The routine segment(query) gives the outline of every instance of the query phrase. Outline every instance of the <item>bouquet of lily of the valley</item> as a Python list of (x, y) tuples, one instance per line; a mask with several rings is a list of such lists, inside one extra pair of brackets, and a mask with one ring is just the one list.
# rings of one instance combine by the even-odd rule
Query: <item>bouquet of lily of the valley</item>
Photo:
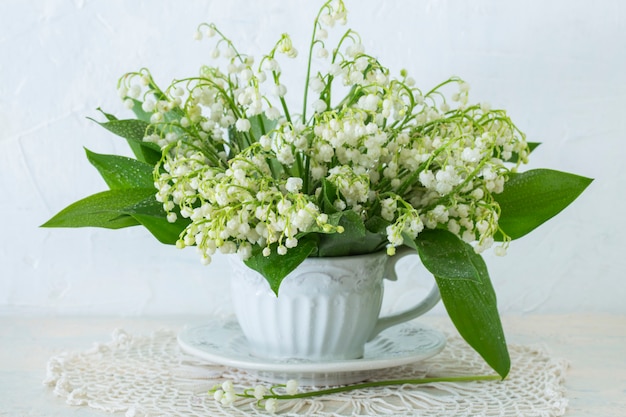
[(136, 118), (122, 120), (103, 112), (106, 120), (99, 125), (126, 139), (137, 159), (87, 152), (88, 160), (98, 169), (110, 189), (74, 203), (49, 220), (44, 227), (121, 227), (144, 225), (159, 241), (179, 247), (196, 246), (204, 263), (209, 263), (214, 253), (238, 253), (249, 267), (261, 272), (279, 296), (281, 280), (307, 257), (345, 256), (386, 250), (391, 257), (402, 244), (414, 248), (437, 281), (445, 307), (460, 333), (502, 377), (507, 374), (510, 366), (493, 290), (481, 253), (492, 246), (496, 255), (504, 255), (511, 240), (523, 236), (568, 206), (592, 180), (571, 174), (545, 169), (517, 172), (538, 143), (529, 142), (504, 111), (470, 101), (468, 83), (453, 77), (430, 89), (421, 90), (404, 69), (396, 75), (364, 50), (359, 35), (350, 29), (333, 38), (331, 28), (346, 21), (346, 10), (342, 0), (325, 2), (314, 22), (312, 41), (308, 47), (301, 101), (296, 108), (287, 104), (287, 88), (282, 81), (281, 60), (299, 55), (285, 33), (268, 53), (257, 59), (242, 52), (214, 25), (201, 25), (196, 36), (213, 38), (213, 57), (223, 64), (202, 67), (198, 75), (175, 80), (166, 89), (159, 88), (147, 68), (123, 76), (119, 83), (119, 93)]

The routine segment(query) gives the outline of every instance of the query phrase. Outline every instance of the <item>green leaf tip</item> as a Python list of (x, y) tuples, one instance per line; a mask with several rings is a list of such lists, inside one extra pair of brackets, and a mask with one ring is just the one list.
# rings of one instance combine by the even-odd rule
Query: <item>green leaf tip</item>
[(161, 157), (161, 149), (157, 144), (144, 141), (143, 138), (148, 135), (159, 131), (147, 121), (136, 119), (127, 119), (123, 120), (117, 119), (110, 115), (101, 111), (108, 120), (105, 122), (100, 122), (92, 118), (88, 118), (111, 132), (125, 139), (135, 156), (139, 161), (154, 165), (160, 161)]
[(152, 188), (154, 183), (153, 178), (153, 166), (141, 161), (123, 156), (99, 154), (91, 151), (85, 147), (86, 156), (88, 160), (99, 172), (104, 180), (111, 189), (140, 188)]
[(279, 255), (276, 249), (277, 244), (272, 244), (270, 256), (265, 256), (260, 248), (256, 248), (251, 257), (244, 261), (247, 266), (263, 275), (268, 282), (273, 292), (278, 296), (280, 286), (285, 277), (291, 272), (307, 258), (317, 251), (317, 235), (313, 234), (309, 234), (300, 239), (297, 246), (289, 249), (289, 256)]
[[(493, 196), (500, 206), (501, 212), (498, 223), (501, 229), (512, 239), (517, 239), (527, 234), (559, 213), (575, 200), (591, 183), (592, 179), (569, 173), (547, 169), (536, 169), (512, 175), (506, 183), (503, 192)], [(502, 240), (502, 234), (496, 236), (496, 240)]]
[(110, 190), (91, 195), (72, 204), (62, 210), (40, 227), (99, 227), (113, 229), (117, 229), (136, 225), (140, 224), (123, 210), (153, 195), (155, 192), (153, 188), (133, 188), (129, 189)]

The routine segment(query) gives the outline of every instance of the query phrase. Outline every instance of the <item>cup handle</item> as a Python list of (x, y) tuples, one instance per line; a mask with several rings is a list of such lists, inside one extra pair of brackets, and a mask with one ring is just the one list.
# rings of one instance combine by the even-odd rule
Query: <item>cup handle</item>
[[(399, 313), (379, 318), (368, 341), (372, 340), (376, 336), (382, 331), (389, 327), (415, 318), (422, 315), (432, 309), (441, 299), (439, 289), (436, 283), (435, 283), (426, 297), (413, 307)], [(396, 265), (401, 258), (408, 255), (417, 254), (414, 250), (405, 246), (397, 248), (396, 254), (389, 258), (385, 270), (385, 278), (395, 281), (397, 280)]]

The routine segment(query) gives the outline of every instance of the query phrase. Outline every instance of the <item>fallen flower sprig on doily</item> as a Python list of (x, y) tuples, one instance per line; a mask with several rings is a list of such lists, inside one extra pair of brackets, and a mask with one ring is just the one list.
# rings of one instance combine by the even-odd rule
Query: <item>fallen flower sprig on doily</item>
[[(277, 384), (268, 388), (264, 385), (257, 385), (252, 388), (247, 388), (240, 392), (236, 392), (233, 382), (229, 380), (215, 386), (208, 392), (213, 395), (214, 399), (224, 405), (232, 405), (237, 398), (253, 398), (257, 399), (257, 406), (262, 408), (271, 413), (277, 412), (277, 404), (278, 400), (289, 400), (328, 395), (360, 389), (401, 385), (419, 385), (431, 383), (446, 382), (459, 382), (476, 381), (501, 380), (501, 377), (494, 375), (477, 375), (473, 376), (437, 377), (428, 378), (387, 380), (373, 381), (321, 389), (304, 392), (299, 392), (298, 381), (293, 379), (284, 384)], [(280, 389), (284, 390), (284, 393), (277, 392)]]

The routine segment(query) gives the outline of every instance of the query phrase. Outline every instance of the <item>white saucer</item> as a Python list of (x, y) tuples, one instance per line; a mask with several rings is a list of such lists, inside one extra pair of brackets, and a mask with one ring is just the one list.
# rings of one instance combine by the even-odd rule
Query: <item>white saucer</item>
[(262, 358), (251, 355), (247, 341), (236, 320), (214, 320), (201, 325), (186, 327), (178, 336), (178, 342), (182, 350), (189, 354), (217, 364), (243, 369), (250, 372), (262, 380), (275, 383), (283, 383), (290, 379), (297, 379), (301, 386), (311, 386), (344, 385), (368, 379), (374, 370), (400, 366), (426, 359), (437, 354), (444, 348), (446, 341), (445, 336), (438, 331), (416, 322), (401, 323), (382, 332), (365, 346), (364, 356), (358, 359), (321, 362), (315, 362), (291, 359), (285, 360)]

